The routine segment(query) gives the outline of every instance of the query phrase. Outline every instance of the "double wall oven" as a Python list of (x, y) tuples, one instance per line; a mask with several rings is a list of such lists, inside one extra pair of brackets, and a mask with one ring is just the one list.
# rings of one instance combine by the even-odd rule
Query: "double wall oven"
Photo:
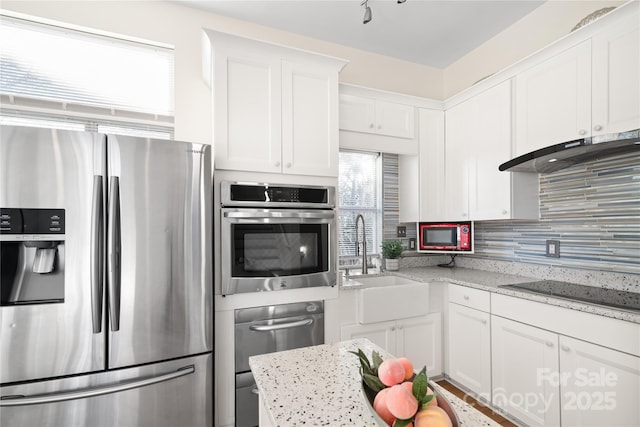
[(221, 182), (221, 263), (222, 295), (250, 292), (273, 291), (318, 286), (334, 286), (337, 280), (336, 269), (336, 245), (334, 241), (336, 234), (335, 187), (298, 186), (229, 182)]
[[(229, 182), (221, 182), (221, 275), (223, 296), (242, 293), (275, 291), (284, 292), (289, 289), (337, 285), (335, 187)], [(315, 345), (324, 344), (324, 301), (307, 301), (294, 303), (235, 309), (235, 384), (236, 427), (252, 427), (258, 424), (258, 393), (248, 362), (250, 356)]]

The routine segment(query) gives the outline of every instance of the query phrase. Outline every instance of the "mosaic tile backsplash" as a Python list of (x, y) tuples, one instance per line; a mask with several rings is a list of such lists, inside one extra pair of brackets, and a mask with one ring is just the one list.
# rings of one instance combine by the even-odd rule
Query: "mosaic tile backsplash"
[[(540, 221), (483, 221), (475, 223), (475, 254), (456, 257), (457, 266), (553, 280), (557, 280), (629, 291), (640, 292), (640, 153), (617, 156), (588, 163), (549, 174), (540, 175)], [(412, 254), (401, 259), (401, 268), (435, 265), (448, 260), (448, 257)], [(546, 240), (560, 240), (560, 258), (546, 257)], [(415, 236), (415, 225), (407, 224), (407, 236)], [(385, 223), (385, 230), (393, 225)]]
[[(483, 221), (475, 223), (475, 254), (470, 257), (497, 260), (503, 260), (593, 270), (640, 274), (640, 153), (614, 157), (576, 166), (553, 173), (540, 175), (540, 221)], [(546, 239), (560, 240), (560, 258), (546, 257)]]

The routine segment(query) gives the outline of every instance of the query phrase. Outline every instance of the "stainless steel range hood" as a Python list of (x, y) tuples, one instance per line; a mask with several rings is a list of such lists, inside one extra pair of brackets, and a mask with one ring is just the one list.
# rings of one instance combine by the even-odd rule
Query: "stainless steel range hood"
[(575, 140), (546, 147), (515, 158), (504, 163), (499, 166), (499, 171), (520, 172), (545, 173), (554, 172), (574, 165), (625, 153), (640, 152), (640, 128), (636, 130)]

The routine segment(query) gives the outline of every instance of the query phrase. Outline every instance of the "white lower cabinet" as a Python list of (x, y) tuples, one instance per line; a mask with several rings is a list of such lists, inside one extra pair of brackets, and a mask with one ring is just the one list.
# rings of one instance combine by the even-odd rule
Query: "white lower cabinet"
[(491, 339), (492, 351), (492, 379), (493, 383), (492, 404), (531, 426), (556, 426), (560, 424), (560, 404), (558, 384), (552, 380), (559, 370), (558, 349), (558, 336), (554, 333), (528, 325), (492, 315), (492, 335)]
[(532, 426), (640, 426), (640, 357), (555, 333), (544, 329), (492, 315), (492, 361), (493, 405), (504, 410), (521, 421)]
[(448, 373), (450, 378), (485, 400), (490, 401), (491, 391), (491, 366), (490, 313), (450, 302), (448, 306)]
[(360, 338), (366, 338), (397, 357), (407, 357), (413, 364), (417, 372), (425, 366), (427, 367), (427, 376), (432, 377), (442, 374), (442, 317), (441, 313), (430, 313), (429, 315), (398, 320), (365, 324), (356, 324), (341, 326), (341, 340), (348, 340)]
[(590, 343), (560, 335), (560, 373), (561, 403), (561, 418), (563, 426), (600, 426), (633, 427), (640, 426), (640, 357), (635, 356)]

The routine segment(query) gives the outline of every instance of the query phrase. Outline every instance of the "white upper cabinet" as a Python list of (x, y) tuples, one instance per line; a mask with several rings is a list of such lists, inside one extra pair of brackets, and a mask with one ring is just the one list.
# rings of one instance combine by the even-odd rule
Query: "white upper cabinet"
[(640, 41), (638, 12), (633, 11), (597, 32), (590, 38), (518, 74), (516, 80), (516, 155), (521, 155), (531, 151), (551, 145), (587, 137), (636, 129), (640, 127)]
[(516, 156), (554, 144), (586, 137), (589, 133), (591, 120), (591, 41), (587, 40), (521, 73), (516, 76)]
[(627, 17), (617, 25), (608, 27), (603, 31), (595, 35), (592, 40), (592, 77), (593, 81), (592, 96), (592, 135), (615, 133), (640, 128), (640, 18), (637, 13)]
[(345, 62), (337, 59), (226, 34), (207, 30), (212, 49), (212, 85), (214, 108), (214, 148), (216, 169), (322, 176), (338, 176), (338, 74)]
[(357, 96), (353, 95), (340, 94), (340, 129), (344, 130), (413, 139), (415, 136), (415, 107), (371, 98)]
[(336, 108), (338, 104), (338, 73), (334, 66), (327, 67), (320, 62), (298, 63), (283, 61), (282, 80), (282, 172), (303, 175), (338, 176), (338, 113)]
[(422, 221), (441, 220), (445, 217), (444, 210), (445, 193), (444, 180), (445, 139), (444, 134), (444, 111), (419, 108), (419, 150), (418, 155), (399, 155), (399, 219), (401, 223)]
[(538, 175), (530, 174), (499, 172), (498, 165), (512, 157), (512, 101), (511, 80), (507, 80), (451, 108), (446, 111), (445, 188), (446, 199), (444, 220), (538, 219)]

